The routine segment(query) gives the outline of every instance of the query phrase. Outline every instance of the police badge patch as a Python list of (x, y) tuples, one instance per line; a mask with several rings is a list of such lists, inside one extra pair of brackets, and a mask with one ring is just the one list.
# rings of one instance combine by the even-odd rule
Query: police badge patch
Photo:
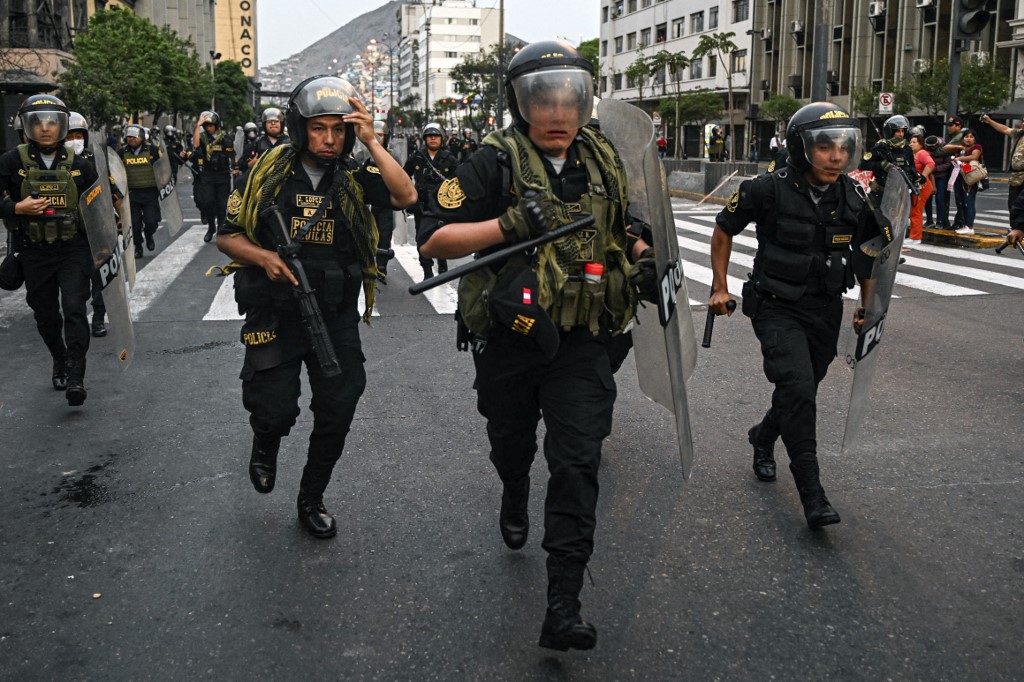
[(457, 177), (445, 180), (440, 186), (437, 191), (437, 199), (440, 206), (446, 209), (454, 209), (460, 207), (466, 197)]
[(740, 195), (739, 190), (736, 190), (729, 199), (726, 205), (726, 209), (730, 212), (735, 212), (738, 206)]
[(239, 214), (242, 206), (242, 197), (240, 191), (236, 189), (228, 198), (226, 209), (226, 213), (229, 218), (234, 218)]

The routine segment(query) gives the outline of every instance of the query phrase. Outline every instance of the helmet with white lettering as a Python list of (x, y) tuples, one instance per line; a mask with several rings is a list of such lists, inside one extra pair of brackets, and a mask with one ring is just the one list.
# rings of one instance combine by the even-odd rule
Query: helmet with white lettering
[(787, 165), (798, 171), (804, 171), (812, 165), (828, 172), (836, 172), (837, 168), (830, 163), (826, 168), (812, 161), (814, 149), (837, 149), (844, 158), (842, 174), (855, 170), (860, 161), (860, 129), (855, 119), (851, 118), (848, 112), (837, 105), (827, 102), (813, 102), (800, 108), (791, 118), (788, 124), (786, 133)]
[[(356, 112), (349, 99), (363, 100), (361, 96), (347, 80), (335, 76), (317, 75), (302, 81), (291, 93), (287, 106), (286, 121), (292, 146), (300, 153), (306, 150), (308, 142), (306, 128), (306, 120), (321, 116), (344, 116)], [(354, 124), (346, 123), (342, 156), (350, 155), (356, 140)]]
[(23, 101), (18, 111), (18, 115), (23, 128), (23, 133), (29, 141), (45, 153), (50, 153), (63, 143), (68, 131), (69, 121), (69, 110), (61, 100), (51, 95), (40, 94), (30, 96)]

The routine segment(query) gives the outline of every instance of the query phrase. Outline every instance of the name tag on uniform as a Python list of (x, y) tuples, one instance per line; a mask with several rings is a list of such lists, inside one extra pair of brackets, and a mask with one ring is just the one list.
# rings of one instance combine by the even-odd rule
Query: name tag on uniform
[[(299, 208), (309, 208), (316, 209), (320, 207), (325, 197), (321, 195), (296, 194), (295, 199), (295, 206)], [(327, 208), (328, 210), (333, 209), (333, 202), (329, 202)]]

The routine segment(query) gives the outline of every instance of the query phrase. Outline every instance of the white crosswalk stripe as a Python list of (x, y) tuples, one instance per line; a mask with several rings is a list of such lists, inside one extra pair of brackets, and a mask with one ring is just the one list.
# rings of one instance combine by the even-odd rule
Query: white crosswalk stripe
[[(234, 277), (204, 277), (209, 264), (222, 261), (211, 245), (203, 243), (204, 226), (194, 224), (161, 250), (142, 261), (134, 291), (129, 295), (134, 320), (154, 320), (170, 315), (179, 320), (240, 321), (234, 298)], [(1024, 289), (1024, 260), (1010, 250), (1000, 255), (985, 251), (922, 244), (913, 247), (897, 275), (894, 297), (920, 295), (952, 297), (1004, 294)], [(691, 305), (703, 306), (711, 283), (710, 240), (719, 206), (699, 206), (678, 201), (674, 205), (678, 241)], [(411, 300), (398, 281), (419, 281), (423, 275), (415, 245), (396, 245), (390, 287), (381, 287), (373, 315), (408, 314), (411, 310), (451, 316), (457, 307), (457, 285), (453, 281)], [(752, 265), (757, 242), (751, 229), (735, 237), (728, 282), (732, 295), (738, 295)], [(23, 288), (16, 292), (0, 292), (0, 328), (9, 328), (16, 320), (31, 319)], [(1006, 226), (1006, 212), (988, 211), (983, 214), (984, 222)], [(850, 291), (846, 296), (854, 300), (859, 292)], [(365, 306), (360, 293), (360, 310)], [(181, 311), (173, 306), (190, 308)]]

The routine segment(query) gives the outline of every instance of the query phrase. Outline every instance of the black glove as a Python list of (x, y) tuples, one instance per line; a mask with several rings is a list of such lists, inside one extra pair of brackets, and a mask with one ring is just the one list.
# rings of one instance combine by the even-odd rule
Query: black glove
[(630, 270), (629, 278), (631, 283), (636, 289), (640, 299), (647, 302), (656, 303), (658, 298), (657, 271), (654, 247), (647, 247), (640, 255)]
[(549, 199), (538, 193), (531, 193), (518, 201), (516, 205), (509, 208), (499, 219), (499, 226), (507, 242), (512, 243), (529, 239), (540, 235), (550, 229), (554, 221)]

